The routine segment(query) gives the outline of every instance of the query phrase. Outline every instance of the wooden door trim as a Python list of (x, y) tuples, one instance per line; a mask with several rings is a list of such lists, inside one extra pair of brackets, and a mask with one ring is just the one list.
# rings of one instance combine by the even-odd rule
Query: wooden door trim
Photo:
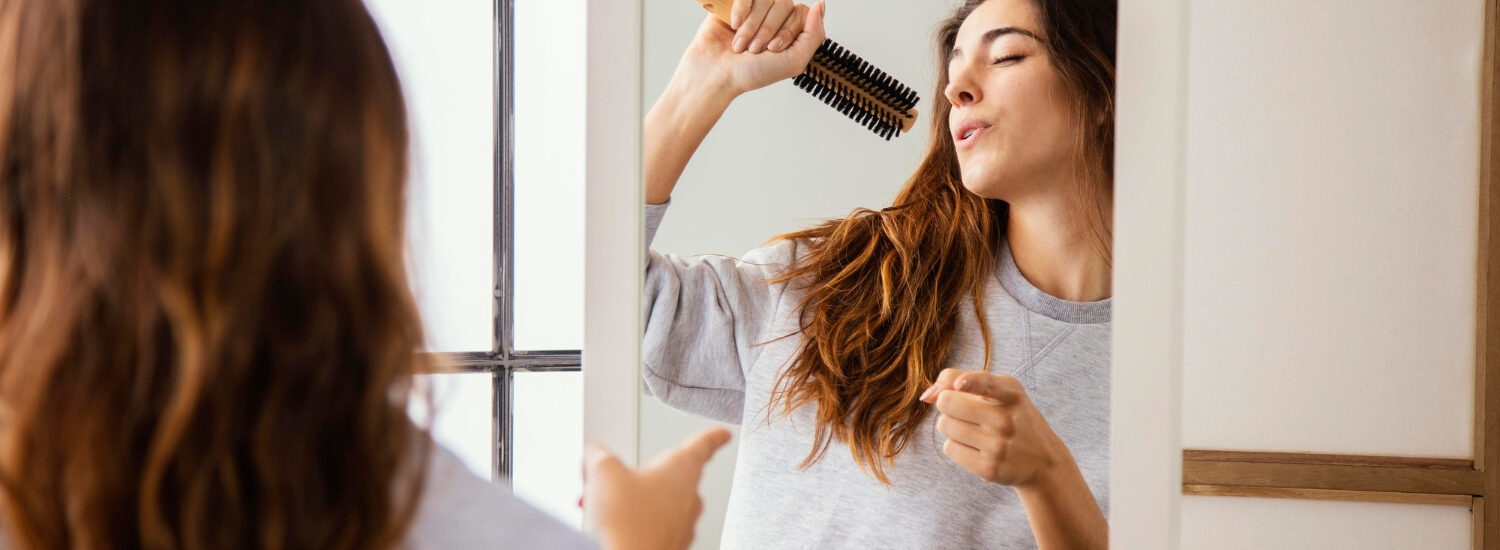
[(1343, 501), (1460, 506), (1472, 508), (1477, 497), (1466, 495), (1369, 491), (1352, 491), (1317, 489), (1200, 485), (1190, 485), (1184, 484), (1183, 495), (1252, 497), (1261, 498), (1276, 498)]
[(1248, 451), (1199, 450), (1184, 450), (1184, 461), (1208, 461), (1262, 463), (1386, 467), (1450, 470), (1475, 470), (1474, 461), (1466, 459), (1436, 458), (1397, 456), (1354, 455)]
[(1475, 427), (1474, 461), (1476, 470), (1482, 474), (1482, 487), (1474, 509), (1476, 549), (1500, 550), (1500, 505), (1483, 506), (1484, 497), (1500, 498), (1500, 249), (1500, 191), (1500, 115), (1499, 94), (1496, 80), (1500, 73), (1500, 0), (1486, 0), (1484, 42), (1481, 83), (1481, 136), (1479, 201), (1479, 228), (1477, 257)]
[(1468, 461), (1461, 462), (1448, 459), (1424, 459), (1412, 457), (1372, 457), (1352, 455), (1313, 455), (1309, 454), (1224, 451), (1184, 451), (1183, 485), (1288, 489), (1305, 489), (1445, 495), (1482, 496), (1484, 488), (1483, 472), (1467, 467)]
[(1473, 523), (1472, 547), (1476, 550), (1484, 550), (1486, 542), (1484, 535), (1486, 531), (1485, 526), (1485, 522), (1477, 519), (1485, 517), (1484, 497), (1475, 497), (1471, 506), (1471, 513), (1476, 520)]

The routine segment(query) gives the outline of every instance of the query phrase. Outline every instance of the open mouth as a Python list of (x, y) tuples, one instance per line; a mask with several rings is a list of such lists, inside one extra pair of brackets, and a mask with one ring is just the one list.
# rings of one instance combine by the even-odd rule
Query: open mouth
[(990, 127), (990, 124), (976, 120), (965, 121), (965, 122), (957, 128), (954, 134), (956, 145), (962, 147), (975, 141)]

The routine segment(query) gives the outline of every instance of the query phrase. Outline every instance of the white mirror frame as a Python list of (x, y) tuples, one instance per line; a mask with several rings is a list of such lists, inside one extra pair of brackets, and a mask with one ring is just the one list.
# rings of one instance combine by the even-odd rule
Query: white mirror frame
[[(587, 97), (586, 179), (584, 341), (582, 356), (584, 380), (584, 439), (605, 446), (631, 466), (638, 464), (638, 420), (641, 389), (639, 362), (642, 319), (640, 307), (643, 275), (643, 197), (641, 169), (641, 5), (639, 0), (587, 0)], [(577, 162), (573, 159), (555, 159), (559, 162)]]

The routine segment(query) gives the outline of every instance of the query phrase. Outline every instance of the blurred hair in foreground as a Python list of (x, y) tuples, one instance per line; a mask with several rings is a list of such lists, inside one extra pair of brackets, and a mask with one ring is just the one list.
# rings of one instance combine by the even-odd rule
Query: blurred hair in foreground
[(402, 261), (408, 125), (394, 67), (373, 21), (359, 0), (237, 2), (209, 0), (0, 0), (0, 507), (6, 541), (17, 548), (286, 549), (396, 548), (413, 520), (430, 440), (406, 415), (423, 337)]

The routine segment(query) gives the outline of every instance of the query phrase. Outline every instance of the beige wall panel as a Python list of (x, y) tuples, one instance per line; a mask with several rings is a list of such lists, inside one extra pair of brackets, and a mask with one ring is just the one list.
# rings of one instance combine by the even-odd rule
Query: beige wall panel
[(1472, 453), (1475, 269), (1482, 0), (1323, 0), (1264, 0), (1253, 2), (1194, 2), (1191, 12), (1189, 62), (1183, 442), (1187, 448), (1467, 457)]
[(1468, 507), (1432, 505), (1205, 496), (1183, 496), (1181, 503), (1181, 548), (1225, 550), (1309, 549), (1330, 550), (1471, 550), (1471, 513)]

